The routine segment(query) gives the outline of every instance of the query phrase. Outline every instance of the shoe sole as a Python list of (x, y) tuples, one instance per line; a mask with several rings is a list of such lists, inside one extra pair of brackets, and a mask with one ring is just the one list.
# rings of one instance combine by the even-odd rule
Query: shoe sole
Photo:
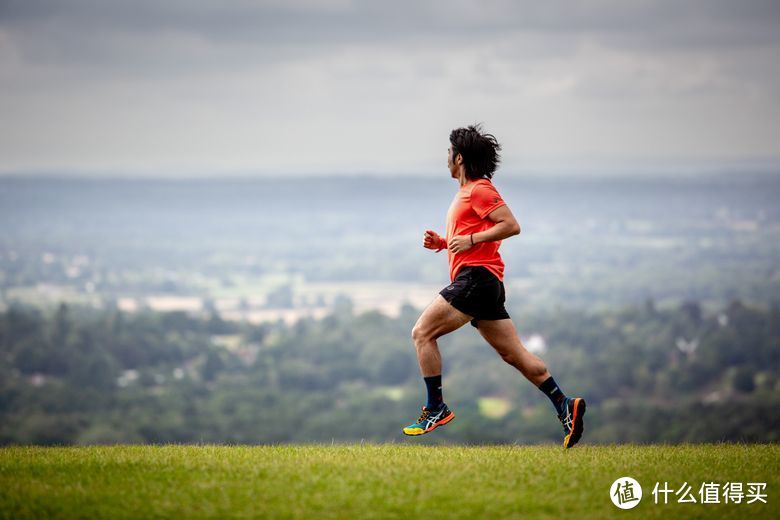
[(420, 429), (415, 429), (420, 431), (408, 432), (404, 428), (403, 433), (408, 436), (417, 436), (432, 432), (434, 430), (438, 427), (445, 425), (451, 421), (455, 416), (454, 412), (451, 411), (449, 415), (437, 422), (430, 428), (426, 430)]
[(577, 444), (581, 437), (584, 429), (584, 424), (583, 417), (586, 411), (586, 403), (584, 399), (580, 398), (576, 398), (574, 403), (572, 423), (573, 425), (571, 433), (564, 438), (564, 448), (570, 448)]

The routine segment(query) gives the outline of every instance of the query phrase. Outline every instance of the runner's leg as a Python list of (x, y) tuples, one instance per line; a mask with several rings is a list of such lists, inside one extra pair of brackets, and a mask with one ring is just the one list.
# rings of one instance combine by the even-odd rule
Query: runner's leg
[(500, 320), (477, 320), (477, 328), (485, 340), (494, 348), (504, 361), (517, 369), (532, 383), (537, 387), (547, 379), (550, 375), (543, 361), (538, 357), (527, 350), (522, 343), (511, 319), (504, 319)]
[(441, 295), (437, 295), (436, 299), (425, 309), (412, 330), (412, 338), (416, 348), (419, 366), (423, 377), (427, 377), (440, 375), (442, 370), (441, 357), (436, 340), (440, 337), (456, 330), (470, 321), (472, 317), (458, 310), (448, 303)]

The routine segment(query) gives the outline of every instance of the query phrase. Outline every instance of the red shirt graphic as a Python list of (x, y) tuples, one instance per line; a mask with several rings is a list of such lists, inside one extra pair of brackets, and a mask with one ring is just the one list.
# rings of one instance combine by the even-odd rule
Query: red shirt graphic
[[(470, 181), (459, 189), (448, 211), (446, 237), (447, 243), (453, 236), (462, 235), (466, 236), (489, 229), (496, 224), (486, 217), (491, 212), (506, 204), (489, 179), (480, 179), (475, 181)], [(467, 266), (483, 266), (493, 273), (499, 280), (503, 281), (504, 264), (498, 252), (500, 241), (478, 243), (466, 251), (455, 254), (448, 249), (448, 256), (450, 268), (450, 276), (453, 281), (462, 267)]]

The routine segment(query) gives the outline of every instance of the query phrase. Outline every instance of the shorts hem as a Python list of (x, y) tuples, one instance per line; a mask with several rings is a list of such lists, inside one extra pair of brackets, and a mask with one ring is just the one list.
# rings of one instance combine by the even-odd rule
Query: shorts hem
[(463, 300), (458, 298), (457, 295), (449, 298), (446, 290), (443, 290), (438, 293), (454, 308), (472, 318), (470, 322), (473, 327), (478, 328), (477, 322), (482, 320), (491, 321), (496, 321), (506, 319), (511, 319), (511, 317), (505, 309), (501, 312), (488, 316), (482, 315), (478, 312), (473, 312), (468, 305), (464, 305)]
[(497, 317), (493, 317), (487, 318), (483, 317), (479, 318), (475, 318), (470, 321), (470, 323), (473, 327), (478, 328), (478, 322), (481, 321), (498, 321), (507, 319), (511, 319), (511, 317), (507, 312), (505, 316)]

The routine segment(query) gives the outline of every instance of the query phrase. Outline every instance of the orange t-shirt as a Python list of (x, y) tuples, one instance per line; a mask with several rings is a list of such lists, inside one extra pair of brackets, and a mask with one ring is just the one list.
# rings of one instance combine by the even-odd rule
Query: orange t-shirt
[[(470, 181), (457, 192), (447, 214), (447, 224), (446, 239), (448, 243), (453, 236), (462, 235), (466, 236), (489, 229), (496, 224), (486, 217), (491, 212), (505, 204), (490, 180), (484, 178), (474, 181)], [(480, 242), (465, 251), (455, 254), (448, 249), (448, 256), (450, 268), (450, 276), (453, 281), (462, 267), (469, 266), (483, 266), (493, 273), (499, 280), (503, 281), (504, 264), (498, 252), (501, 241)]]

